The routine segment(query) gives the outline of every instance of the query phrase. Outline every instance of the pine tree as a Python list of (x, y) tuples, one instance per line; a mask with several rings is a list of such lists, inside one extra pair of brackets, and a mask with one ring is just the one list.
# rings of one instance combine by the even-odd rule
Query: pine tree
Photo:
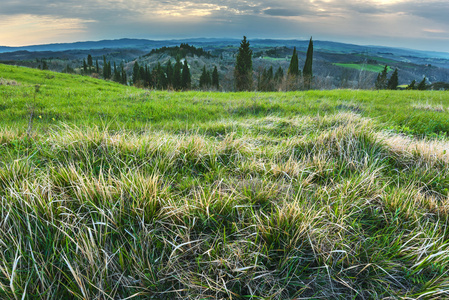
[(108, 61), (107, 66), (107, 79), (110, 79), (112, 75), (112, 72), (111, 63), (112, 62)]
[(86, 74), (87, 74), (87, 64), (85, 59), (83, 59), (83, 73)]
[(217, 90), (219, 90), (219, 76), (217, 66), (215, 66), (213, 71), (212, 74), (212, 86)]
[(122, 83), (120, 82), (122, 82), (121, 73), (117, 68), (115, 61), (114, 63), (114, 68), (113, 75), (114, 73), (113, 80), (116, 82)]
[(152, 86), (151, 73), (149, 66), (147, 66), (149, 65), (145, 66), (145, 87), (149, 87)]
[(160, 63), (158, 62), (157, 66), (153, 69), (153, 76), (154, 78), (153, 85), (155, 88), (160, 90), (168, 88), (167, 87), (167, 80), (166, 75)]
[(180, 57), (178, 56), (175, 64), (173, 70), (173, 88), (176, 90), (178, 90), (182, 88), (182, 68), (182, 64), (180, 60)]
[(103, 56), (103, 77), (104, 79), (108, 79), (107, 64), (106, 58), (107, 57)]
[(133, 69), (133, 84), (136, 85), (137, 85), (140, 80), (140, 68), (138, 63), (137, 60), (134, 64)]
[(72, 67), (71, 68), (69, 64), (67, 64), (64, 70), (63, 71), (63, 72), (68, 73), (74, 73), (74, 71)]
[(121, 83), (125, 85), (127, 85), (127, 76), (123, 66), (121, 68)]
[(46, 61), (44, 59), (42, 62), (42, 70), (48, 70), (48, 65)]
[(396, 90), (398, 85), (398, 70), (397, 67), (388, 81), (387, 86), (388, 89), (392, 90)]
[(417, 89), (420, 90), (426, 90), (426, 80), (427, 80), (425, 76), (422, 81), (418, 84)]
[(382, 72), (378, 74), (375, 84), (375, 88), (379, 90), (382, 89), (386, 89), (387, 87), (387, 79), (388, 67), (386, 64)]
[(185, 59), (184, 62), (182, 72), (182, 89), (190, 89), (191, 85), (191, 76), (190, 71), (188, 65), (187, 59)]
[(411, 85), (408, 85), (406, 89), (409, 90), (415, 90), (416, 88), (416, 80), (414, 80), (409, 84)]
[(312, 66), (313, 60), (313, 43), (312, 36), (310, 39), (308, 48), (306, 58), (305, 64), (303, 70), (304, 82), (304, 86), (306, 89), (310, 89), (313, 76)]
[(288, 70), (288, 75), (292, 77), (297, 77), (299, 74), (300, 76), (299, 65), (298, 56), (297, 54), (296, 47), (294, 47), (293, 53)]
[(166, 69), (165, 74), (166, 72), (166, 83), (168, 87), (173, 87), (173, 68), (171, 63), (171, 59), (170, 61), (169, 59), (166, 65)]
[(280, 83), (282, 80), (284, 76), (284, 73), (282, 67), (279, 67), (274, 76), (274, 80), (278, 83)]
[(96, 61), (96, 73), (99, 74), (99, 67), (98, 58)]
[(144, 66), (140, 66), (139, 70), (139, 74), (140, 84), (141, 86), (145, 87), (146, 84), (145, 79), (145, 68)]
[(103, 77), (105, 80), (110, 79), (112, 74), (111, 63), (106, 61), (106, 57), (104, 55), (103, 58)]
[(204, 89), (207, 88), (208, 88), (208, 81), (209, 83), (208, 75), (209, 77), (207, 70), (206, 71), (206, 67), (204, 64), (203, 68), (202, 73), (199, 80), (199, 87)]
[(274, 91), (274, 84), (273, 80), (274, 80), (273, 68), (274, 67), (270, 66), (266, 73), (266, 77), (267, 91)]
[(206, 74), (206, 85), (209, 87), (211, 87), (212, 82), (211, 73), (212, 72), (207, 71)]
[(272, 66), (268, 69), (264, 69), (259, 77), (259, 79), (258, 90), (263, 91), (273, 91), (274, 89), (274, 85), (273, 78), (274, 80), (273, 72), (273, 68)]
[(236, 59), (236, 63), (234, 73), (235, 83), (235, 87), (237, 91), (251, 90), (253, 85), (252, 74), (252, 51), (249, 47), (250, 45), (248, 41), (246, 40), (246, 36), (244, 36), (239, 48), (238, 53)]

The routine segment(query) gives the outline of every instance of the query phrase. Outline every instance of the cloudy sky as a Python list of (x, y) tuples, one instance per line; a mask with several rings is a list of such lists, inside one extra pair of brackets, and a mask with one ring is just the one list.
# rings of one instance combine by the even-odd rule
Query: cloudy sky
[(1, 0), (0, 9), (0, 45), (9, 46), (124, 38), (138, 38), (161, 39), (201, 37), (226, 37), (241, 38), (244, 34), (249, 38), (283, 38), (308, 39), (311, 35), (316, 40), (327, 40), (368, 45), (383, 45), (449, 52), (449, 0), (257, 0), (238, 1), (234, 0), (193, 0), (189, 1), (161, 0)]

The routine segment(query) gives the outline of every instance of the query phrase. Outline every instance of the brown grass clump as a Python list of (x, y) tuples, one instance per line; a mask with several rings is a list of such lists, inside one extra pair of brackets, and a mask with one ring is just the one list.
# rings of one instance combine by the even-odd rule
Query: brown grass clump
[(9, 80), (2, 78), (0, 78), (0, 85), (16, 86), (17, 86), (21, 84), (16, 81), (14, 80)]

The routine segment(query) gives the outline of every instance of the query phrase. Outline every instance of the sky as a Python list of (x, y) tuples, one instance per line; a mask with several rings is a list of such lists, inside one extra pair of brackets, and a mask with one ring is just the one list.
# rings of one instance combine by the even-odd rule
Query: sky
[(425, 50), (449, 52), (449, 0), (253, 0), (240, 1), (232, 0), (194, 0), (186, 1), (164, 0), (1, 0), (0, 9), (0, 46), (16, 46), (125, 38), (167, 39), (184, 38), (213, 37), (240, 38), (244, 35), (250, 38), (307, 39), (313, 36), (314, 40), (325, 40), (366, 45), (381, 45)]

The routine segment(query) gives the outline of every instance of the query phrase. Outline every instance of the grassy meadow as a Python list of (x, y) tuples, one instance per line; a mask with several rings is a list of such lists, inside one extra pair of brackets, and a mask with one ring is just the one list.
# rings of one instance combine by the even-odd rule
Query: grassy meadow
[[(333, 65), (352, 69), (368, 71), (377, 73), (381, 73), (384, 69), (384, 65), (376, 64), (378, 65), (370, 64), (350, 63), (334, 63)], [(388, 67), (388, 72), (392, 71), (392, 67)]]
[(449, 139), (449, 97), (447, 92), (338, 90), (279, 93), (162, 92), (142, 90), (91, 78), (0, 65), (0, 299), (443, 299), (449, 297), (449, 227)]

